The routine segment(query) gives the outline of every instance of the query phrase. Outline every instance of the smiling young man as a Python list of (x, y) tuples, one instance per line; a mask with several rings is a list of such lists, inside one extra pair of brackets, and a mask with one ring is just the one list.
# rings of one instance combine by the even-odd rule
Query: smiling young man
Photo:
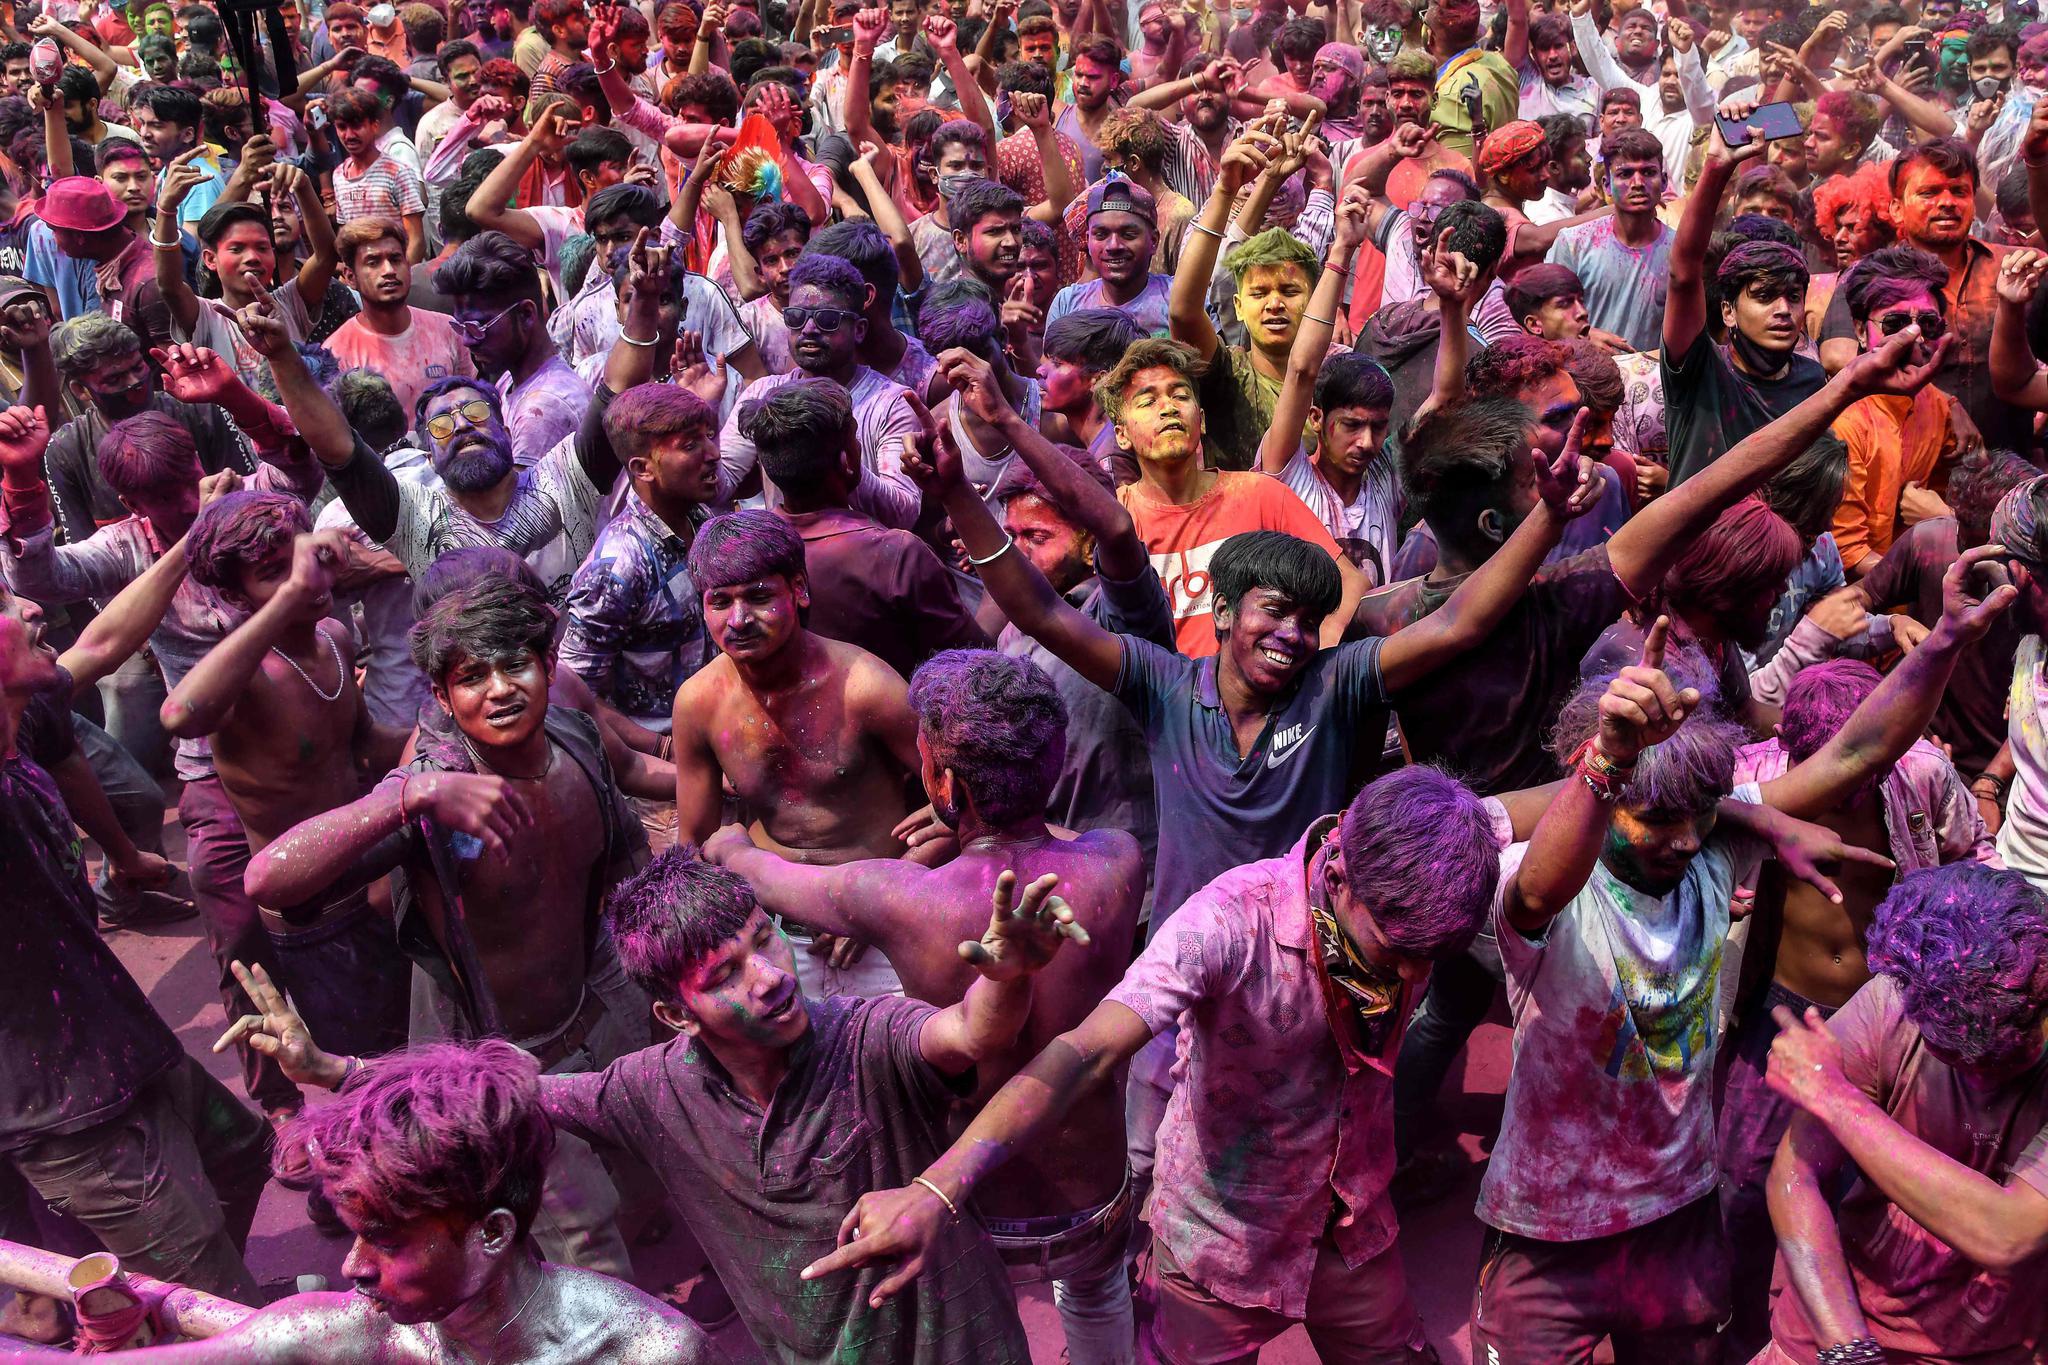
[[(1749, 433), (1777, 419), (1820, 391), (1827, 377), (1819, 364), (1796, 351), (1804, 336), (1804, 306), (1810, 274), (1801, 254), (1776, 241), (1760, 239), (1742, 242), (1721, 256), (1713, 290), (1728, 339), (1726, 348), (1716, 343), (1707, 322), (1709, 292), (1705, 272), (1718, 204), (1742, 163), (1762, 156), (1766, 149), (1760, 130), (1751, 133), (1743, 145), (1730, 149), (1717, 125), (1709, 135), (1709, 150), (1669, 251), (1668, 294), (1662, 326), (1661, 368), (1670, 436), (1670, 478), (1674, 486), (1699, 473)], [(1740, 100), (1727, 104), (1729, 118), (1748, 118), (1753, 108)]]
[[(380, 1063), (303, 1121), (303, 1134), (317, 1153), (317, 1170), (353, 1240), (342, 1268), (352, 1290), (294, 1295), (267, 1306), (215, 1338), (130, 1352), (144, 1365), (311, 1365), (340, 1358), (407, 1363), (474, 1357), (508, 1365), (714, 1365), (723, 1358), (698, 1328), (671, 1308), (614, 1279), (544, 1261), (533, 1240), (542, 1179), (555, 1138), (529, 1059), (501, 1042), (470, 1047), (427, 1046)], [(265, 1015), (295, 1018), (281, 993), (266, 980), (255, 987)]]
[[(945, 1118), (968, 1092), (976, 1064), (1010, 1046), (1030, 1015), (1033, 975), (1055, 961), (1065, 938), (1085, 947), (1088, 937), (1046, 879), (1021, 889), (1011, 873), (1000, 878), (980, 937), (954, 948), (979, 973), (958, 1002), (944, 1008), (902, 998), (808, 1000), (796, 980), (790, 947), (739, 877), (672, 848), (612, 892), (606, 922), (635, 984), (652, 999), (655, 1019), (679, 1035), (592, 1074), (543, 1076), (540, 1100), (560, 1139), (570, 1134), (626, 1150), (660, 1173), (671, 1200), (697, 1232), (762, 1353), (797, 1363), (859, 1360), (877, 1365), (1025, 1365), (1030, 1357), (1006, 1275), (978, 1219), (962, 1219), (936, 1240), (923, 1283), (892, 1304), (906, 1277), (873, 1273), (810, 1286), (795, 1272), (836, 1245), (844, 1218), (864, 1192), (905, 1182), (942, 1148)], [(355, 1067), (320, 1050), (274, 991), (269, 1016), (244, 1022), (268, 1037), (294, 1073), (333, 1087)]]
[[(335, 238), (315, 180), (297, 167), (280, 163), (269, 178), (269, 195), (295, 200), (310, 250), (299, 270), (273, 288), (278, 262), (271, 215), (263, 205), (246, 201), (217, 203), (200, 218), (195, 231), (202, 244), (201, 263), (221, 281), (220, 304), (237, 313), (260, 297), (267, 300), (296, 343), (305, 340), (323, 309), (336, 264)], [(229, 359), (243, 380), (267, 398), (276, 399), (275, 385), (267, 364), (233, 320), (195, 292), (185, 278), (187, 266), (178, 231), (182, 203), (204, 176), (188, 151), (166, 168), (151, 243), (155, 250), (157, 285), (170, 309), (175, 337), (206, 347)]]
[(1046, 312), (1047, 328), (1076, 309), (1113, 308), (1128, 314), (1144, 334), (1157, 337), (1169, 333), (1168, 300), (1174, 277), (1150, 270), (1159, 239), (1156, 200), (1144, 187), (1118, 174), (1093, 185), (1087, 194), (1084, 238), (1087, 258), (1096, 278), (1064, 287)]
[[(245, 885), (260, 904), (293, 906), (339, 896), (392, 872), (396, 943), (413, 964), (412, 1039), (504, 1037), (532, 1055), (543, 1071), (571, 1072), (597, 1069), (646, 1042), (646, 1002), (625, 979), (599, 918), (605, 892), (646, 860), (646, 842), (620, 791), (596, 722), (581, 712), (549, 704), (557, 614), (532, 586), (488, 576), (436, 600), (409, 636), (415, 663), (426, 675), (439, 707), (423, 720), (416, 754), (360, 799), (312, 817), (283, 833), (250, 861)], [(630, 1276), (630, 1259), (614, 1221), (619, 1195), (588, 1145), (564, 1141), (549, 1166), (539, 1240), (552, 1260)]]
[(344, 370), (366, 366), (386, 378), (404, 414), (414, 419), (421, 394), (438, 381), (453, 376), (475, 376), (475, 365), (448, 315), (408, 306), (413, 270), (403, 226), (394, 219), (371, 216), (350, 221), (333, 239), (344, 282), (357, 292), (362, 310), (321, 342)]

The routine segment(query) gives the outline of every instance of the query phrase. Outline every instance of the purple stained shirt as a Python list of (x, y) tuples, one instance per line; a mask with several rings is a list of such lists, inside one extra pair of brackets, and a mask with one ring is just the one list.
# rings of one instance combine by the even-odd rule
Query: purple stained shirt
[(513, 384), (501, 381), (500, 390), (505, 396), (505, 420), (512, 439), (515, 463), (522, 467), (535, 465), (565, 438), (576, 433), (591, 398), (591, 388), (566, 361), (555, 355), (523, 383)]
[[(1387, 1188), (1394, 1169), (1391, 1074), (1404, 1026), (1396, 1021), (1375, 1056), (1348, 1075), (1325, 1013), (1308, 902), (1308, 862), (1332, 822), (1322, 819), (1281, 856), (1243, 865), (1217, 878), (1185, 902), (1106, 997), (1134, 1012), (1156, 1035), (1179, 1024), (1176, 1071), (1182, 1074), (1158, 1131), (1150, 1223), (1193, 1282), (1224, 1302), (1304, 1318), (1311, 1277), (1327, 1225), (1346, 1263), (1357, 1266), (1392, 1245), (1398, 1226)], [(1403, 999), (1393, 1017), (1405, 1022), (1412, 1001)]]

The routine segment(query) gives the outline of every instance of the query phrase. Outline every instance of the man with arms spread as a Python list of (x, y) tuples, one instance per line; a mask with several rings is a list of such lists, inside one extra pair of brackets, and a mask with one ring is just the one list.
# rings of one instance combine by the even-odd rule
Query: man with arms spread
[[(979, 926), (983, 906), (1002, 875), (1033, 885), (1057, 880), (1092, 942), (1067, 951), (1035, 980), (1032, 1018), (1013, 1044), (987, 1060), (977, 1072), (976, 1101), (987, 1098), (1057, 1036), (1078, 1024), (1119, 979), (1146, 886), (1137, 840), (1116, 829), (1063, 838), (1049, 830), (1043, 817), (1065, 746), (1066, 711), (1047, 676), (1031, 663), (984, 650), (940, 653), (910, 681), (926, 794), (961, 846), (958, 858), (932, 871), (902, 860), (859, 861), (828, 868), (797, 865), (753, 846), (741, 829), (729, 826), (708, 841), (704, 855), (747, 878), (764, 908), (818, 929), (872, 942), (890, 957), (910, 998), (948, 1005), (962, 998), (975, 976), (950, 945)], [(1053, 1141), (981, 1191), (976, 1203), (1010, 1264), (1052, 1280), (1073, 1361), (1126, 1361), (1134, 1330), (1124, 1256), (1134, 1220), (1134, 1198), (1124, 1159), (1122, 1104), (1112, 1087), (1083, 1099)]]
[[(773, 513), (748, 509), (715, 519), (700, 530), (689, 554), (688, 568), (702, 595), (705, 629), (720, 655), (686, 681), (675, 697), (671, 730), (677, 773), (678, 838), (699, 846), (724, 823), (725, 787), (732, 789), (752, 838), (793, 861), (820, 865), (901, 856), (905, 847), (896, 830), (910, 810), (906, 782), (921, 769), (916, 724), (901, 676), (864, 649), (816, 635), (801, 623), (809, 597), (802, 541), (793, 527)], [(878, 959), (844, 982), (864, 994), (900, 989), (894, 973)], [(832, 946), (834, 971), (853, 967), (857, 948)], [(808, 951), (800, 961), (810, 971), (823, 971)]]
[[(533, 1238), (544, 1174), (555, 1139), (530, 1059), (508, 1044), (494, 1041), (469, 1048), (432, 1044), (379, 1064), (298, 1122), (322, 1183), (354, 1240), (342, 1268), (352, 1292), (296, 1294), (253, 1313), (229, 1331), (202, 1341), (125, 1353), (143, 1365), (317, 1365), (345, 1359), (412, 1365), (471, 1358), (509, 1365), (715, 1365), (724, 1358), (696, 1326), (671, 1308), (612, 1278), (543, 1261)], [(247, 983), (265, 1021), (295, 1020), (263, 1039), (290, 1057), (310, 1044), (281, 992), (264, 977)]]
[[(809, 1000), (797, 982), (790, 948), (740, 877), (670, 849), (611, 893), (607, 926), (635, 983), (653, 999), (654, 1018), (680, 1035), (587, 1075), (542, 1077), (542, 1102), (557, 1128), (627, 1150), (656, 1169), (728, 1286), (759, 1348), (772, 1358), (804, 1365), (1026, 1365), (1029, 1355), (1011, 1288), (985, 1232), (971, 1219), (939, 1235), (928, 1278), (897, 1305), (887, 1303), (909, 1277), (877, 1271), (822, 1286), (803, 1285), (792, 1272), (829, 1250), (859, 1196), (909, 1180), (941, 1150), (945, 1115), (965, 1095), (976, 1064), (1010, 1046), (1030, 1016), (1033, 974), (1054, 960), (1063, 938), (1089, 942), (1070, 909), (1041, 882), (1019, 893), (1013, 873), (1000, 875), (982, 935), (955, 950), (980, 973), (959, 1002), (943, 1009), (903, 998)], [(297, 1075), (333, 1087), (357, 1064), (320, 1051), (279, 997), (264, 1018), (244, 1020)]]

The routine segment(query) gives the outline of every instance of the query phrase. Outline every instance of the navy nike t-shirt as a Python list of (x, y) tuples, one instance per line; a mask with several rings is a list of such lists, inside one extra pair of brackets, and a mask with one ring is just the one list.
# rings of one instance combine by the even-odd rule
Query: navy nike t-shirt
[(1379, 752), (1387, 729), (1389, 704), (1379, 670), (1380, 638), (1360, 640), (1320, 651), (1267, 722), (1249, 753), (1241, 757), (1217, 687), (1218, 657), (1189, 658), (1135, 636), (1124, 635), (1121, 671), (1115, 693), (1136, 718), (1150, 744), (1159, 826), (1152, 933), (1191, 895), (1226, 870), (1290, 850), (1313, 819), (1344, 808)]

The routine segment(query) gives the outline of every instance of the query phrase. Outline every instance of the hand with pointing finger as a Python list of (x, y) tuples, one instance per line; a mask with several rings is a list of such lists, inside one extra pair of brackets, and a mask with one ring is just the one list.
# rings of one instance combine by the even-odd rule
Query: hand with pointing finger
[(1583, 453), (1584, 436), (1591, 417), (1589, 410), (1581, 408), (1574, 418), (1563, 449), (1555, 460), (1546, 460), (1540, 450), (1532, 450), (1532, 459), (1540, 497), (1561, 521), (1573, 520), (1592, 510), (1604, 489), (1604, 480), (1598, 475), (1599, 463)]
[(1652, 625), (1644, 641), (1640, 663), (1623, 668), (1610, 683), (1600, 702), (1596, 744), (1603, 755), (1623, 767), (1634, 763), (1642, 751), (1668, 738), (1700, 703), (1700, 694), (1695, 688), (1677, 689), (1662, 667), (1670, 630), (1670, 619), (1661, 615)]

